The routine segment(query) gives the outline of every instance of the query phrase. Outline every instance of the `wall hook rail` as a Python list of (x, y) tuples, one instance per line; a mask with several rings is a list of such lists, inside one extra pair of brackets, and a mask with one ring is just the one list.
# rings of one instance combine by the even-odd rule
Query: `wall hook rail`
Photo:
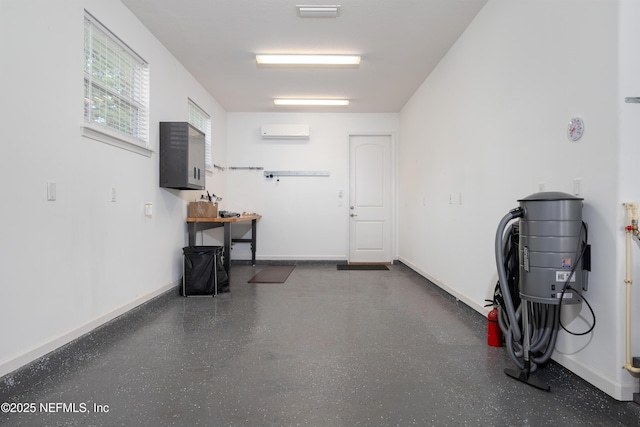
[(267, 178), (281, 177), (288, 176), (307, 176), (326, 177), (330, 176), (330, 171), (264, 171), (264, 176)]
[(265, 167), (246, 166), (239, 166), (241, 167), (235, 166), (230, 166), (229, 169), (232, 170), (263, 170), (264, 168)]

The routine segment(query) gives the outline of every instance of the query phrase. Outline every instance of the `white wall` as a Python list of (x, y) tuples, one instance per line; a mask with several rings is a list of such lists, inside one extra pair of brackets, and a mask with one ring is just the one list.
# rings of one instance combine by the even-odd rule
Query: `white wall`
[[(281, 177), (280, 181), (265, 178), (263, 171), (227, 170), (228, 209), (237, 212), (256, 212), (264, 216), (258, 224), (257, 258), (264, 260), (346, 260), (348, 256), (349, 133), (378, 132), (396, 135), (398, 128), (398, 114), (298, 113), (228, 113), (228, 128), (227, 166), (244, 167), (248, 166), (263, 167), (267, 170), (302, 171), (330, 171), (330, 177)], [(265, 124), (293, 124), (309, 124), (311, 135), (308, 140), (262, 140), (260, 134), (260, 127)], [(235, 244), (232, 253), (232, 259), (250, 259), (249, 244)], [(343, 203), (339, 206), (338, 192), (343, 189)]]
[[(0, 375), (5, 374), (158, 294), (177, 285), (181, 276), (181, 248), (186, 245), (186, 201), (192, 194), (158, 188), (158, 121), (186, 121), (189, 96), (213, 117), (214, 162), (226, 156), (222, 143), (226, 137), (226, 113), (120, 2), (91, 0), (0, 0), (0, 122), (2, 130), (0, 149), (0, 181), (4, 184), (0, 226), (0, 321), (4, 326), (0, 357)], [(149, 62), (151, 87), (150, 140), (154, 153), (150, 158), (82, 137), (83, 103), (83, 17), (85, 8)], [(47, 201), (47, 181), (57, 183), (57, 201)], [(224, 187), (224, 176), (215, 173), (207, 178), (211, 186)], [(154, 212), (152, 218), (144, 217), (145, 202), (153, 202)], [(117, 187), (117, 203), (110, 202), (111, 187)]]
[[(638, 33), (632, 24), (631, 14), (618, 13), (619, 2), (594, 0), (530, 1), (490, 0), (471, 25), (402, 111), (400, 116), (402, 136), (399, 147), (399, 207), (400, 211), (399, 258), (482, 312), (485, 298), (490, 298), (497, 279), (493, 248), (496, 226), (509, 209), (516, 207), (518, 199), (538, 191), (541, 182), (548, 191), (573, 192), (573, 180), (581, 177), (584, 200), (584, 219), (588, 223), (593, 262), (589, 291), (585, 294), (598, 317), (594, 333), (578, 338), (561, 332), (553, 358), (614, 397), (629, 401), (639, 382), (620, 369), (624, 362), (622, 301), (623, 213), (619, 191), (624, 188), (625, 198), (638, 198), (638, 191), (632, 185), (639, 177), (630, 161), (620, 162), (631, 153), (619, 153), (629, 147), (637, 153), (637, 138), (622, 137), (618, 119), (621, 109), (632, 110), (621, 102), (618, 84), (620, 74), (618, 36), (624, 37), (622, 57), (633, 54), (634, 73), (625, 76), (625, 96), (638, 95), (638, 53), (631, 50)], [(566, 139), (566, 124), (573, 115), (585, 118), (585, 136), (575, 144)], [(566, 326), (575, 332), (584, 331), (593, 322), (587, 308), (583, 306), (579, 317), (567, 310)], [(634, 117), (626, 116), (626, 125), (638, 124), (636, 108)], [(624, 32), (619, 32), (618, 17), (627, 22)], [(622, 187), (617, 170), (628, 183)], [(460, 205), (454, 197), (463, 194)], [(453, 192), (454, 204), (448, 202)], [(429, 202), (422, 207), (422, 197)], [(640, 350), (636, 342), (635, 355)]]
[[(640, 168), (638, 164), (640, 157), (640, 145), (638, 139), (640, 132), (640, 104), (624, 103), (624, 97), (640, 97), (640, 51), (637, 44), (640, 39), (640, 28), (637, 24), (637, 18), (640, 14), (640, 3), (635, 0), (621, 0), (619, 11), (619, 92), (616, 100), (619, 117), (620, 140), (618, 176), (619, 180), (618, 203), (633, 201), (640, 203)], [(637, 310), (640, 306), (640, 291), (637, 286), (640, 281), (640, 249), (636, 244), (632, 244), (631, 258), (632, 262), (632, 277), (633, 281), (631, 302), (632, 308), (631, 337), (632, 337), (631, 356), (640, 356), (640, 314)], [(615, 319), (619, 322), (626, 299), (623, 294), (624, 268), (622, 234), (621, 230), (625, 222), (625, 216), (621, 207), (617, 211), (617, 228), (616, 236), (619, 255), (616, 265), (615, 293), (618, 303)], [(630, 380), (632, 375), (621, 369), (618, 374), (621, 382), (638, 384), (638, 379)], [(618, 322), (617, 336), (620, 343), (616, 346), (621, 350), (626, 347), (622, 344), (623, 326)], [(619, 360), (624, 361), (626, 356), (620, 355)]]

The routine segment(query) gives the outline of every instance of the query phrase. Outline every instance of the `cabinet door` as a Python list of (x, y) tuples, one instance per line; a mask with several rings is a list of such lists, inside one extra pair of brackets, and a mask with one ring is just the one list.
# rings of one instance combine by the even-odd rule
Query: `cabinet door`
[(188, 126), (189, 132), (188, 145), (188, 177), (187, 177), (189, 185), (200, 186), (204, 189), (205, 181), (205, 135), (201, 132), (191, 126)]

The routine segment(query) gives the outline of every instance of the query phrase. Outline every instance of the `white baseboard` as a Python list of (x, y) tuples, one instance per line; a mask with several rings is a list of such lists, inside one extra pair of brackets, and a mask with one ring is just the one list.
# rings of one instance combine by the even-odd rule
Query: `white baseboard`
[(409, 267), (413, 270), (439, 287), (457, 299), (460, 300), (473, 309), (483, 315), (486, 316), (490, 310), (482, 305), (479, 305), (474, 301), (450, 287), (445, 283), (432, 276), (415, 265), (409, 261), (401, 257), (398, 257), (398, 260)]
[(0, 362), (0, 377), (8, 374), (28, 364), (62, 346), (76, 339), (111, 320), (173, 288), (177, 288), (181, 282), (181, 279), (171, 283), (140, 297), (133, 300), (74, 329), (15, 357)]
[(637, 392), (638, 388), (638, 380), (636, 379), (631, 383), (621, 383), (605, 376), (576, 361), (571, 356), (554, 352), (552, 355), (552, 359), (581, 378), (588, 382), (613, 398), (620, 401), (633, 401), (633, 394)]
[[(261, 256), (258, 261), (335, 261), (340, 260), (345, 261), (348, 259), (343, 255), (305, 255), (301, 256), (297, 255), (273, 255), (271, 256)], [(231, 261), (245, 261), (250, 260), (250, 253), (248, 259), (238, 258), (232, 257)]]

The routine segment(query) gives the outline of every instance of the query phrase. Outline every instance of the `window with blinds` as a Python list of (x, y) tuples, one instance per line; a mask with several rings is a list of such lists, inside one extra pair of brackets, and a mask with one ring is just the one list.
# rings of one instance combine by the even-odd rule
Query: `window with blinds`
[(205, 134), (205, 166), (206, 170), (211, 171), (213, 170), (213, 166), (211, 148), (211, 120), (209, 115), (190, 99), (188, 99), (188, 123), (200, 130)]
[(85, 10), (84, 31), (84, 121), (86, 126), (107, 135), (149, 149), (148, 121), (149, 75), (148, 64), (138, 55)]

